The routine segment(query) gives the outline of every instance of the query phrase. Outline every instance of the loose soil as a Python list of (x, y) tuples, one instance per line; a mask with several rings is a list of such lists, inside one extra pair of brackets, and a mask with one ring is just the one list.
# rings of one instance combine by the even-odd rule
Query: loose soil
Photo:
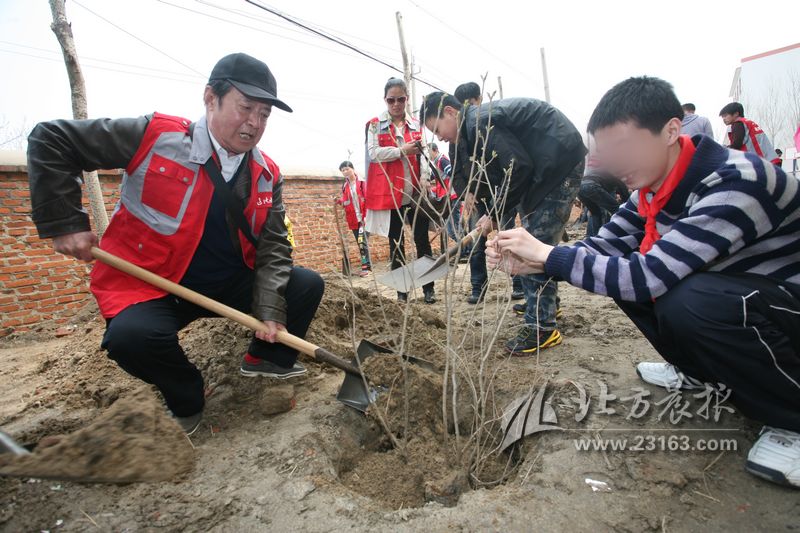
[[(287, 383), (239, 376), (238, 369), (251, 332), (223, 319), (200, 319), (181, 332), (181, 343), (206, 380), (207, 407), (201, 428), (189, 440), (179, 432), (152, 391), (120, 370), (99, 347), (105, 324), (90, 305), (73, 321), (71, 334), (56, 338), (54, 326), (0, 339), (0, 427), (42, 457), (42, 470), (25, 477), (0, 477), (0, 531), (169, 530), (238, 531), (242, 530), (313, 531), (390, 529), (394, 531), (488, 531), (577, 530), (607, 531), (794, 530), (800, 513), (799, 492), (769, 484), (744, 472), (743, 463), (760, 425), (725, 411), (718, 421), (697, 416), (674, 423), (660, 413), (666, 392), (642, 383), (635, 374), (635, 363), (659, 357), (612, 301), (561, 284), (564, 343), (533, 358), (507, 358), (501, 346), (522, 324), (510, 311), (506, 280), (495, 277), (487, 303), (471, 307), (464, 302), (469, 292), (468, 269), (462, 264), (447, 286), (437, 281), (438, 304), (427, 306), (412, 298), (410, 315), (406, 319), (391, 290), (376, 286), (373, 278), (346, 280), (328, 273), (325, 297), (307, 338), (348, 359), (363, 338), (425, 360), (424, 364), (408, 363), (398, 355), (376, 355), (363, 362), (371, 383), (384, 389), (376, 404), (400, 445), (393, 448), (373, 407), (364, 415), (334, 400), (344, 374), (303, 357), (309, 374)], [(477, 469), (468, 438), (479, 421), (491, 425), (507, 403), (547, 383), (547, 401), (559, 418), (557, 428), (533, 434), (505, 453), (485, 454)], [(599, 436), (630, 441), (685, 436), (693, 440), (728, 438), (730, 450), (580, 451), (574, 442)], [(455, 414), (448, 404), (446, 422), (443, 416), (442, 387), (448, 334), (447, 311), (451, 313), (450, 335), (463, 358), (455, 382), (459, 392)], [(495, 373), (483, 418), (470, 407), (470, 385), (484, 354)], [(101, 477), (110, 469), (123, 479), (147, 478), (149, 482), (100, 484), (45, 479), (86, 469)], [(636, 418), (630, 398), (637, 395), (652, 402), (648, 414)], [(598, 412), (601, 388), (618, 397), (608, 403), (614, 414)], [(578, 384), (583, 387), (591, 406), (581, 421)], [(492, 449), (496, 432), (487, 431), (483, 451)], [(696, 414), (703, 400), (691, 398), (689, 411)], [(448, 379), (447, 400), (454, 384)]]

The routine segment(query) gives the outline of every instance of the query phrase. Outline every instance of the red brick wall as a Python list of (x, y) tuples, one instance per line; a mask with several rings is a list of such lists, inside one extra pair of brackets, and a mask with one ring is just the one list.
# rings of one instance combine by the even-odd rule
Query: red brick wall
[[(343, 178), (295, 176), (285, 177), (284, 198), (288, 215), (292, 222), (295, 242), (297, 248), (294, 258), (297, 264), (315, 269), (323, 273), (331, 271), (340, 271), (342, 263), (341, 240), (337, 235), (337, 230), (334, 214), (338, 212), (343, 239), (348, 248), (348, 253), (353, 269), (359, 268), (360, 257), (357, 245), (352, 233), (348, 228), (341, 209), (334, 209), (334, 197), (339, 198)], [(377, 237), (370, 244), (370, 251), (373, 261), (384, 261), (388, 256), (388, 239)]]
[[(0, 166), (0, 337), (12, 332), (27, 330), (41, 323), (52, 321), (59, 323), (65, 322), (87, 303), (91, 296), (88, 291), (88, 274), (90, 267), (73, 259), (53, 252), (51, 240), (40, 240), (30, 218), (30, 204), (26, 170), (24, 166)], [(289, 216), (293, 222), (296, 243), (295, 262), (323, 273), (341, 269), (341, 252), (334, 219), (333, 198), (340, 190), (342, 178), (290, 176), (286, 178), (284, 197)], [(100, 177), (109, 214), (116, 203), (120, 177), (119, 171), (102, 171)], [(376, 236), (370, 243), (373, 262), (385, 261), (388, 255), (388, 240)], [(357, 246), (342, 217), (341, 222), (352, 263), (356, 268), (359, 263)], [(413, 245), (408, 252), (413, 254)]]

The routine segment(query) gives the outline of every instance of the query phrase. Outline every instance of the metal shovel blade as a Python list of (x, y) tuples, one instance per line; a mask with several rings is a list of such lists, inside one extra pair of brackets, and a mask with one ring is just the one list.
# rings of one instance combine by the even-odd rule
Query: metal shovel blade
[[(364, 385), (364, 381), (361, 376), (356, 375), (349, 373), (345, 373), (345, 377), (337, 395), (337, 400), (349, 406), (365, 413), (371, 402), (374, 402), (381, 391), (374, 388), (367, 389)], [(358, 360), (354, 357), (351, 362), (357, 366), (359, 359), (363, 365), (365, 360), (376, 353), (393, 353), (387, 348), (377, 345), (366, 340), (362, 340), (357, 348)]]
[(17, 456), (30, 454), (30, 452), (24, 447), (18, 443), (9, 435), (1, 430), (0, 431), (0, 453), (10, 453)]
[[(337, 400), (362, 412), (366, 412), (369, 406), (385, 389), (379, 386), (366, 389), (363, 380), (360, 376), (345, 372), (345, 377), (337, 396)], [(377, 354), (392, 354), (396, 351), (367, 340), (361, 340), (357, 349), (358, 358), (362, 363), (371, 356)], [(404, 354), (403, 359), (428, 371), (436, 372), (440, 370), (433, 362), (409, 355)], [(357, 367), (358, 362), (354, 357), (351, 362)]]
[(461, 249), (476, 241), (483, 230), (484, 224), (489, 218), (485, 214), (476, 224), (476, 228), (451, 247), (437, 258), (427, 257), (420, 258), (409, 264), (391, 271), (378, 278), (379, 282), (400, 292), (407, 292), (446, 276), (450, 267), (449, 263), (457, 257)]
[(400, 292), (409, 292), (426, 284), (446, 276), (450, 265), (445, 262), (439, 261), (437, 266), (437, 260), (433, 258), (425, 256), (399, 268), (393, 270), (379, 277), (377, 281)]

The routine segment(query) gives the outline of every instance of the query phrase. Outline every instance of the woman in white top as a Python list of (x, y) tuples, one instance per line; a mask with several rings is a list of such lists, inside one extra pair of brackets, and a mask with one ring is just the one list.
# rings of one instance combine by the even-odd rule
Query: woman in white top
[[(404, 80), (392, 78), (385, 84), (384, 97), (387, 109), (366, 124), (367, 187), (366, 200), (366, 230), (371, 234), (377, 234), (389, 237), (391, 264), (392, 270), (405, 264), (403, 229), (405, 222), (411, 225), (418, 257), (432, 254), (428, 235), (429, 220), (423, 211), (415, 208), (421, 191), (427, 191), (429, 171), (428, 166), (420, 163), (420, 155), (422, 135), (418, 121), (406, 113), (408, 93)], [(429, 304), (435, 302), (434, 283), (423, 285), (424, 301)], [(407, 302), (407, 293), (398, 292), (398, 301)]]

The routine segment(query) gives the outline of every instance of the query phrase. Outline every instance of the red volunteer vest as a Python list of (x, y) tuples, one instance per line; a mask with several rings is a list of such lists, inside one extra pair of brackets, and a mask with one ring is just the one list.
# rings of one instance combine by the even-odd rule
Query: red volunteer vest
[[(358, 229), (360, 222), (358, 219), (353, 202), (349, 181), (346, 178), (342, 188), (342, 196), (339, 202), (343, 207), (345, 212), (346, 221), (349, 229), (354, 230)], [(356, 178), (356, 190), (362, 219), (365, 218), (365, 199), (366, 191), (365, 182)]]
[[(101, 249), (177, 283), (185, 273), (201, 238), (214, 189), (213, 183), (198, 160), (190, 160), (193, 141), (189, 134), (189, 121), (182, 118), (155, 113), (146, 130), (140, 146), (126, 168), (121, 189), (121, 198), (101, 242)], [(163, 297), (165, 292), (98, 261), (92, 269), (90, 287), (104, 318), (111, 318), (130, 305)], [(280, 175), (278, 167), (260, 151), (257, 158), (253, 152), (249, 158), (252, 185), (244, 212), (255, 236), (259, 235), (272, 205), (272, 193)], [(238, 231), (244, 262), (248, 267), (255, 268), (255, 247)], [(265, 165), (258, 162), (262, 157)]]
[[(402, 205), (402, 192), (404, 188), (405, 176), (403, 157), (389, 162), (370, 162), (368, 167), (366, 201), (366, 209), (377, 210), (395, 209)], [(390, 123), (387, 131), (377, 131), (379, 147), (391, 146), (398, 147), (394, 125)], [(412, 177), (412, 185), (418, 188), (420, 171), (419, 157), (413, 156), (408, 159)], [(422, 140), (422, 135), (420, 131), (413, 131), (406, 126), (403, 137), (405, 142), (409, 143)], [(367, 123), (368, 128), (374, 125), (380, 126), (380, 118), (374, 118)]]
[[(743, 151), (747, 151), (748, 144), (752, 146), (754, 152), (760, 157), (764, 157), (764, 153), (760, 145), (758, 138), (758, 136), (764, 134), (763, 130), (755, 122), (743, 117), (738, 117), (735, 122), (741, 122), (745, 128), (745, 136), (749, 139), (750, 143), (745, 139), (741, 149)], [(728, 132), (729, 141), (733, 141), (733, 136), (732, 132)]]
[[(440, 200), (449, 194), (450, 200), (455, 200), (458, 196), (455, 192), (451, 190), (450, 181), (449, 177), (442, 180), (433, 179), (433, 176), (431, 179), (433, 183), (431, 189), (436, 198)], [(440, 172), (444, 170), (441, 166), (440, 163), (442, 156), (439, 156), (433, 163)]]

